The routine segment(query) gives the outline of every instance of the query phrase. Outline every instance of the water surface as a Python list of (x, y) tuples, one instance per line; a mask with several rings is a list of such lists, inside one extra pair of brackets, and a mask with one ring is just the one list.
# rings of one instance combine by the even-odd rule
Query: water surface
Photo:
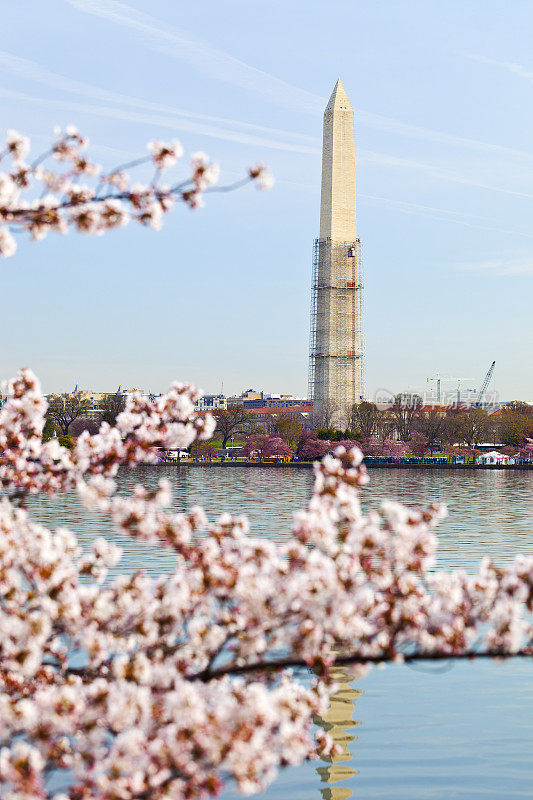
[[(490, 663), (457, 664), (450, 668), (396, 666), (370, 672), (365, 678), (354, 683), (346, 672), (338, 671), (339, 690), (323, 723), (344, 750), (335, 763), (316, 762), (283, 771), (262, 796), (266, 800), (334, 800), (376, 798), (391, 800), (438, 800), (480, 798), (491, 800), (533, 797), (533, 688), (531, 663), (517, 660), (501, 665)], [(533, 472), (395, 470), (375, 469), (370, 471), (371, 483), (361, 494), (364, 508), (375, 507), (383, 498), (394, 498), (411, 505), (437, 501), (447, 504), (450, 516), (439, 526), (439, 567), (473, 569), (485, 554), (505, 565), (518, 553), (533, 555)], [(200, 503), (212, 519), (224, 511), (248, 514), (252, 533), (280, 541), (288, 536), (292, 511), (306, 506), (312, 487), (311, 470), (167, 466), (160, 468), (141, 468), (121, 473), (119, 480), (120, 492), (129, 492), (138, 481), (153, 487), (161, 476), (169, 478), (174, 486), (174, 508), (181, 510)], [(110, 531), (106, 521), (81, 509), (72, 495), (57, 500), (39, 499), (33, 503), (33, 515), (47, 525), (69, 525), (85, 544), (99, 534), (115, 540), (125, 549), (119, 571), (129, 571), (143, 567), (155, 576), (171, 568), (172, 558), (156, 547), (144, 547)], [(230, 788), (224, 797), (231, 800), (235, 794)]]

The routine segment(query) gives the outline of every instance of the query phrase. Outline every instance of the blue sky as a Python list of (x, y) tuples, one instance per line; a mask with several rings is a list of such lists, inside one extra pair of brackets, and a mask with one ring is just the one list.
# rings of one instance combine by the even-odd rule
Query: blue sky
[(48, 391), (82, 387), (110, 390), (121, 384), (162, 391), (173, 378), (191, 380), (207, 391), (235, 392), (251, 386), (302, 395), (306, 393), (312, 241), (318, 232), (322, 111), (340, 74), (356, 113), (358, 231), (364, 247), (367, 392), (425, 387), (426, 377), (438, 373), (471, 378), (476, 386), (496, 358), (495, 387), (503, 398), (533, 399), (532, 352), (533, 224), (533, 58), (531, 51), (533, 8), (529, 0), (447, 0), (335, 0), (328, 2), (266, 0), (187, 3), (158, 0), (117, 3), (110, 0), (26, 0), (2, 5), (0, 63), (1, 126), (30, 134), (35, 151), (45, 148), (54, 125), (74, 123), (90, 138), (93, 158), (107, 167), (146, 151), (147, 140), (179, 138), (188, 153), (203, 149), (222, 165), (222, 181), (231, 181), (257, 160), (270, 165), (277, 179), (273, 191), (260, 193), (250, 186), (235, 194), (211, 197), (200, 212), (177, 207), (159, 233), (132, 226), (99, 238), (49, 236), (42, 244), (20, 243), (16, 257), (0, 262), (3, 344), (0, 353), (0, 375), (5, 378), (25, 363), (35, 368)]

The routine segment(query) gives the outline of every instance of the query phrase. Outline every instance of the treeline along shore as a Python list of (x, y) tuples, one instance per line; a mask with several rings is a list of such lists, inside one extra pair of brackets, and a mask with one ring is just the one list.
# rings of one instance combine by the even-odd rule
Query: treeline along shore
[[(533, 470), (533, 463), (515, 464), (488, 464), (435, 462), (431, 463), (404, 461), (379, 462), (375, 461), (368, 462), (365, 458), (364, 463), (369, 469), (403, 469), (426, 470), (496, 470), (519, 471)], [(193, 467), (254, 468), (283, 469), (304, 469), (311, 468), (315, 462), (311, 461), (284, 461), (232, 460), (228, 459), (204, 460), (183, 459), (172, 461), (161, 461), (157, 466)]]
[[(304, 467), (336, 451), (340, 445), (349, 450), (356, 446), (361, 449), (367, 465), (373, 468), (441, 469), (460, 468), (464, 469), (483, 468), (530, 469), (533, 465), (533, 406), (518, 400), (497, 408), (425, 405), (417, 394), (401, 393), (384, 409), (367, 400), (355, 404), (345, 416), (343, 429), (335, 427), (336, 412), (323, 405), (303, 412), (288, 408), (281, 413), (268, 408), (266, 413), (236, 405), (213, 409), (215, 427), (209, 440), (196, 440), (184, 450), (160, 451), (162, 463), (214, 465), (279, 466)], [(61, 446), (72, 448), (82, 433), (97, 434), (103, 421), (112, 426), (126, 407), (126, 397), (121, 393), (99, 397), (96, 409), (91, 405), (92, 399), (79, 392), (49, 396), (46, 422), (42, 436), (44, 442), (56, 436)], [(196, 417), (209, 412), (199, 407), (192, 414)]]

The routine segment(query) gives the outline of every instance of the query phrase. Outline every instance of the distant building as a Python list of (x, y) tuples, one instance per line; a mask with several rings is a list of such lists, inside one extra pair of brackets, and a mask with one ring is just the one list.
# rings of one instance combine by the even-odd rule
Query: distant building
[(88, 400), (90, 404), (87, 412), (84, 416), (90, 419), (99, 419), (103, 411), (102, 403), (107, 393), (86, 390), (79, 393), (82, 400)]
[[(137, 393), (146, 396), (145, 390), (135, 388), (127, 389), (120, 389), (116, 392), (102, 392), (87, 390), (81, 390), (77, 392), (66, 392), (66, 396), (71, 397), (75, 394), (78, 394), (82, 400), (89, 400), (89, 406), (88, 410), (84, 415), (85, 418), (92, 419), (100, 419), (103, 412), (103, 401), (106, 397), (118, 394), (126, 400), (128, 396)], [(155, 395), (147, 395), (152, 398)]]
[(240, 395), (235, 395), (227, 398), (227, 405), (243, 405), (247, 402), (250, 402), (263, 399), (263, 393), (253, 389), (248, 389)]
[(508, 455), (494, 450), (481, 454), (476, 460), (476, 464), (491, 465), (495, 465), (508, 464), (511, 459)]
[(262, 400), (243, 401), (244, 408), (251, 409), (259, 409), (278, 408), (289, 409), (303, 406), (307, 409), (312, 410), (312, 402), (298, 398), (289, 397), (283, 398), (267, 397)]
[(307, 410), (312, 410), (312, 402), (306, 399), (295, 397), (290, 394), (280, 394), (259, 392), (253, 389), (249, 389), (238, 396), (234, 396), (227, 398), (227, 405), (238, 405), (242, 406), (246, 409), (262, 410), (271, 409), (288, 409), (304, 407)]
[(223, 394), (206, 394), (195, 402), (195, 409), (199, 411), (213, 411), (217, 409), (227, 409), (228, 405), (228, 402), (226, 398)]
[(304, 405), (291, 406), (293, 407), (275, 406), (248, 409), (254, 417), (258, 424), (263, 426), (269, 434), (274, 432), (276, 422), (281, 418), (285, 418), (295, 419), (301, 424), (304, 429), (309, 430), (313, 429), (312, 418), (312, 406)]

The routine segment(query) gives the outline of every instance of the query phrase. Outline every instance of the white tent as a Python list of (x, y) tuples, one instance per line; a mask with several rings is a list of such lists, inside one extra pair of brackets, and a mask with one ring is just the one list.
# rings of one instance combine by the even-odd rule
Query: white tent
[(481, 455), (476, 459), (476, 463), (481, 464), (506, 464), (510, 462), (510, 457), (495, 450), (487, 452)]

